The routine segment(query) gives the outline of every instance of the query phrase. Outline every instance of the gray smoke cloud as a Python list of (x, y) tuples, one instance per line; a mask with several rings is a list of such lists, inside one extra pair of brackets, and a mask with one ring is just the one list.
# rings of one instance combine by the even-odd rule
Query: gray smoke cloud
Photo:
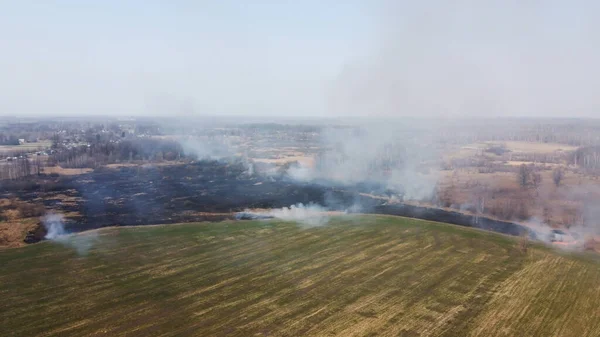
[(597, 41), (598, 23), (594, 16), (600, 8), (600, 3), (591, 0), (561, 1), (511, 1), (499, 0), (479, 1), (469, 0), (400, 1), (381, 1), (377, 17), (379, 25), (370, 46), (342, 69), (332, 88), (329, 107), (338, 115), (423, 116), (437, 117), (452, 116), (562, 116), (595, 117), (600, 103), (594, 89), (600, 85), (600, 69), (596, 61), (600, 55)]
[[(321, 144), (322, 152), (317, 156), (313, 167), (299, 165), (290, 167), (287, 174), (295, 180), (348, 185), (364, 183), (373, 183), (381, 185), (392, 191), (402, 200), (422, 200), (431, 198), (435, 189), (438, 178), (437, 173), (429, 171), (428, 166), (439, 160), (440, 156), (435, 147), (435, 133), (423, 132), (416, 121), (410, 121), (404, 122), (396, 121), (392, 124), (380, 122), (372, 123), (358, 127), (344, 128), (334, 128), (323, 130)], [(429, 130), (433, 129), (434, 125), (428, 125)]]
[(255, 170), (254, 163), (249, 159), (245, 153), (240, 153), (239, 145), (236, 141), (224, 136), (217, 138), (211, 139), (207, 137), (193, 137), (182, 137), (177, 140), (182, 146), (185, 155), (191, 155), (200, 160), (212, 160), (234, 162), (241, 164), (245, 167), (247, 176), (251, 176), (255, 174)]

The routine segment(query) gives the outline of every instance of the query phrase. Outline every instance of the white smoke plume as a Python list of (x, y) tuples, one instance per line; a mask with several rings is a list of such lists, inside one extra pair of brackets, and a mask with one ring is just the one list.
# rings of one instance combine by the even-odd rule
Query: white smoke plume
[(268, 215), (272, 216), (272, 217), (286, 221), (292, 221), (297, 223), (304, 227), (318, 227), (326, 225), (329, 221), (329, 217), (325, 208), (315, 204), (304, 205), (301, 203), (279, 209), (274, 209), (268, 212)]
[(98, 240), (97, 231), (92, 231), (75, 234), (70, 234), (68, 230), (65, 227), (65, 220), (62, 214), (50, 213), (43, 217), (42, 222), (43, 225), (46, 229), (47, 233), (44, 239), (47, 239), (73, 249), (81, 256), (85, 256)]
[(318, 227), (326, 225), (329, 221), (329, 214), (327, 209), (319, 205), (315, 204), (304, 205), (301, 203), (278, 209), (274, 209), (263, 211), (255, 211), (247, 210), (243, 212), (237, 213), (236, 218), (240, 220), (246, 219), (247, 220), (251, 219), (255, 220), (260, 219), (269, 219), (276, 218), (284, 221), (295, 222), (302, 227), (307, 228)]
[(49, 240), (55, 240), (62, 236), (66, 235), (67, 231), (65, 230), (64, 219), (62, 215), (54, 213), (50, 213), (45, 216), (42, 221), (43, 224), (46, 229), (47, 233), (45, 238)]

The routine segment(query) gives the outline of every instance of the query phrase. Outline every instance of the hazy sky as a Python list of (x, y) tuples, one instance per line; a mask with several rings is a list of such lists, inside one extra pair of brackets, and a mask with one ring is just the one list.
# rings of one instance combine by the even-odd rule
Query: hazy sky
[(369, 0), (333, 1), (242, 1), (64, 0), (0, 0), (0, 115), (51, 114), (123, 114), (127, 115), (202, 114), (326, 116), (360, 115), (401, 116), (480, 115), (491, 116), (600, 116), (600, 65), (600, 21), (594, 20), (600, 9), (597, 1), (474, 0), (436, 1)]

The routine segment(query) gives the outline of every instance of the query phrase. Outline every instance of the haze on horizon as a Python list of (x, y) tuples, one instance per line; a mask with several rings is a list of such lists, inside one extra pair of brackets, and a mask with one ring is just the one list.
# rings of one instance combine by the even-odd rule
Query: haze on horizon
[(430, 117), (455, 116), (597, 117), (600, 109), (600, 97), (595, 93), (600, 84), (599, 22), (593, 18), (600, 9), (600, 3), (591, 0), (561, 1), (407, 1), (255, 1), (126, 1), (25, 0), (0, 2), (0, 115), (209, 115), (314, 116), (333, 117), (337, 116)]

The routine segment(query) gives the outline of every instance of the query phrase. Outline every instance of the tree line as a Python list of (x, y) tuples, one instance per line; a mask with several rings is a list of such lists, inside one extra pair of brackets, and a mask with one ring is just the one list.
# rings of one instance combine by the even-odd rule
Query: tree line
[(33, 175), (38, 175), (42, 173), (44, 165), (42, 161), (38, 157), (34, 159), (30, 159), (26, 157), (19, 157), (21, 158), (14, 159), (0, 163), (0, 180), (17, 180)]
[(145, 138), (134, 139), (118, 141), (95, 142), (91, 144), (69, 148), (58, 149), (48, 160), (48, 166), (58, 165), (64, 168), (94, 168), (108, 164), (127, 162), (137, 162), (172, 161), (180, 159), (184, 156), (183, 149), (180, 143), (176, 141), (167, 139)]

